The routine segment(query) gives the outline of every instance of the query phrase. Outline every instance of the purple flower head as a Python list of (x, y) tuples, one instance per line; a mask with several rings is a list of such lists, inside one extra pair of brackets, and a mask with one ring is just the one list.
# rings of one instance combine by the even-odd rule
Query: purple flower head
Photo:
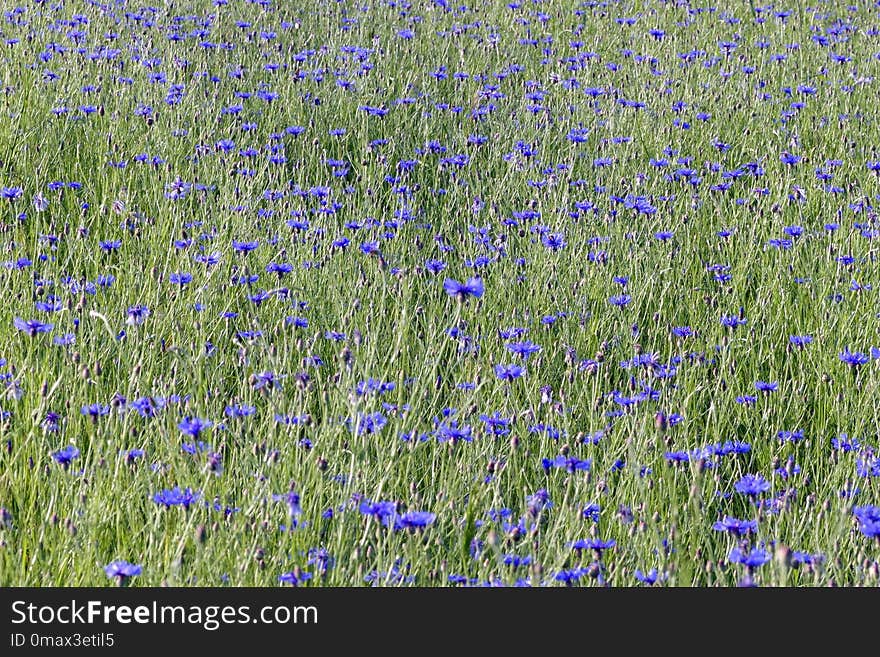
[(527, 508), (529, 515), (536, 516), (546, 509), (552, 508), (553, 504), (546, 489), (540, 489), (527, 498)]
[(151, 499), (157, 504), (163, 505), (166, 509), (172, 506), (182, 506), (187, 509), (196, 501), (201, 497), (200, 491), (193, 491), (190, 487), (183, 490), (176, 486), (172, 489), (166, 489), (154, 494)]
[(212, 421), (202, 419), (195, 417), (186, 417), (177, 425), (181, 432), (195, 439), (198, 439), (201, 433), (212, 426)]
[(507, 365), (503, 364), (498, 364), (494, 366), (496, 377), (504, 381), (511, 381), (522, 376), (525, 372), (524, 368), (518, 365), (514, 364)]
[(722, 531), (730, 533), (736, 536), (743, 536), (748, 534), (757, 532), (757, 521), (753, 520), (742, 520), (729, 516), (724, 516), (723, 520), (717, 521), (713, 524), (713, 529), (717, 531)]
[(845, 350), (839, 354), (839, 359), (844, 363), (850, 366), (854, 369), (866, 364), (871, 360), (869, 356), (860, 352), (850, 352), (849, 347), (845, 347)]
[(362, 500), (359, 506), (359, 512), (364, 515), (372, 516), (378, 519), (383, 519), (389, 517), (393, 517), (397, 515), (397, 503), (390, 501), (385, 501), (373, 502), (369, 500)]
[(80, 454), (80, 450), (74, 446), (68, 446), (53, 453), (52, 458), (58, 463), (66, 468), (74, 459), (78, 458)]
[(40, 322), (39, 320), (25, 320), (18, 317), (15, 317), (13, 321), (14, 327), (32, 337), (39, 333), (45, 333), (50, 331), (54, 328), (53, 324)]
[(729, 553), (728, 560), (732, 563), (736, 563), (744, 565), (750, 570), (762, 566), (770, 560), (770, 553), (763, 549), (756, 547), (747, 552), (742, 551), (738, 546)]
[(280, 379), (274, 372), (268, 371), (256, 373), (252, 376), (253, 381), (253, 386), (255, 390), (281, 388)]
[(577, 551), (584, 550), (591, 550), (601, 554), (602, 551), (612, 548), (616, 545), (616, 541), (614, 539), (604, 540), (593, 538), (589, 539), (581, 539), (571, 544), (572, 549)]
[(581, 459), (571, 456), (559, 455), (553, 459), (548, 458), (542, 459), (542, 465), (545, 471), (555, 468), (562, 468), (571, 473), (578, 471), (589, 471), (592, 465), (592, 459)]
[(150, 310), (146, 306), (138, 304), (128, 308), (126, 312), (126, 323), (130, 325), (139, 325), (149, 316)]
[(870, 538), (880, 539), (880, 506), (870, 505), (858, 506), (853, 508), (853, 514), (859, 523), (859, 529), (862, 534)]
[[(436, 519), (436, 515), (432, 513), (423, 511), (413, 511), (394, 517), (393, 526), (395, 530), (408, 529), (422, 529), (433, 523)], [(387, 517), (383, 519), (383, 523), (388, 524), (389, 518)]]
[(523, 341), (507, 343), (505, 346), (509, 351), (519, 356), (524, 360), (534, 353), (541, 351), (542, 347), (528, 340)]
[(736, 492), (749, 496), (756, 496), (761, 494), (770, 490), (771, 486), (770, 482), (765, 479), (762, 475), (746, 474), (733, 486)]
[(110, 410), (110, 406), (97, 403), (92, 403), (94, 404), (86, 405), (81, 407), (81, 414), (88, 416), (95, 420), (100, 416), (103, 416), (108, 414)]
[(543, 237), (542, 244), (551, 251), (557, 251), (565, 247), (567, 243), (562, 233), (549, 233)]
[(444, 290), (448, 295), (457, 297), (461, 300), (465, 300), (469, 295), (478, 298), (482, 296), (484, 292), (484, 284), (482, 278), (478, 277), (473, 277), (462, 283), (448, 277), (444, 282)]
[(103, 568), (108, 577), (123, 579), (139, 575), (142, 573), (142, 567), (139, 565), (133, 564), (123, 560), (118, 560), (110, 563)]
[(657, 569), (652, 569), (646, 573), (638, 569), (634, 571), (634, 576), (638, 581), (650, 586), (654, 584), (661, 579), (658, 573)]
[(289, 572), (280, 575), (278, 579), (281, 583), (296, 587), (312, 578), (312, 574), (308, 572), (304, 572), (297, 569), (293, 571)]

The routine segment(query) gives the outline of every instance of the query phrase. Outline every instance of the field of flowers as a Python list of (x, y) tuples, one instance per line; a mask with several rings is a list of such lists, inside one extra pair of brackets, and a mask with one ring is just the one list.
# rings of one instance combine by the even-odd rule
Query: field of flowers
[(449, 0), (269, 1), (9, 0), (0, 19), (0, 574), (1, 585), (264, 586), (877, 586), (880, 581), (880, 319), (878, 255), (880, 187), (880, 3), (666, 1)]

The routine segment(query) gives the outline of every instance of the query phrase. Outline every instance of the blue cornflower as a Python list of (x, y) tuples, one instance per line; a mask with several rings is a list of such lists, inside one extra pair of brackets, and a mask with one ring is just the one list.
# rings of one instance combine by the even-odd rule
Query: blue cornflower
[(595, 523), (598, 523), (600, 519), (601, 509), (600, 505), (595, 503), (589, 503), (582, 511), (582, 516), (586, 519), (588, 519)]
[(588, 471), (592, 465), (592, 459), (581, 459), (571, 456), (558, 455), (555, 459), (550, 459), (546, 458), (542, 459), (542, 465), (545, 471), (554, 467), (559, 468), (563, 468), (572, 473), (579, 470)]
[(736, 492), (749, 496), (755, 496), (768, 491), (771, 487), (770, 482), (765, 479), (762, 475), (746, 474), (733, 486)]
[(53, 453), (52, 458), (58, 463), (66, 468), (70, 463), (80, 455), (80, 450), (74, 446), (68, 446)]
[(557, 251), (565, 247), (567, 243), (562, 233), (548, 233), (542, 240), (542, 244), (547, 248), (553, 251)]
[(495, 364), (494, 369), (495, 373), (498, 378), (505, 381), (511, 381), (522, 376), (525, 372), (524, 368), (518, 365), (514, 364), (507, 365), (503, 364)]
[(309, 555), (308, 565), (315, 565), (320, 575), (324, 575), (335, 566), (336, 561), (332, 554), (327, 549), (322, 547), (323, 548), (312, 548), (308, 550), (308, 557)]
[(248, 253), (255, 250), (259, 247), (259, 241), (240, 241), (232, 240), (232, 247), (234, 251), (242, 253)]
[(804, 430), (782, 430), (777, 433), (777, 437), (783, 442), (787, 442), (798, 443), (804, 439)]
[(808, 565), (814, 565), (823, 563), (825, 559), (824, 555), (820, 554), (812, 554), (801, 551), (793, 551), (791, 554), (791, 563), (797, 565), (803, 564)]
[(387, 517), (397, 515), (397, 506), (396, 502), (390, 501), (383, 501), (375, 502), (365, 499), (360, 502), (358, 511), (363, 515), (373, 516), (378, 519), (383, 519)]
[(713, 530), (727, 532), (737, 536), (743, 536), (749, 533), (756, 533), (758, 528), (757, 521), (753, 520), (742, 520), (729, 516), (724, 516), (723, 520), (717, 521), (713, 524)]
[(593, 551), (599, 554), (603, 551), (612, 548), (616, 545), (615, 539), (603, 540), (595, 538), (590, 539), (581, 539), (571, 544), (572, 549), (578, 551), (588, 549)]
[(484, 292), (484, 284), (482, 279), (478, 277), (472, 277), (463, 283), (447, 278), (444, 282), (444, 289), (447, 294), (451, 296), (455, 296), (462, 300), (469, 296), (473, 296), (478, 298), (482, 296)]
[(135, 462), (139, 458), (145, 457), (145, 450), (138, 448), (134, 448), (126, 451), (125, 454), (125, 461), (130, 464)]
[(111, 578), (118, 578), (121, 582), (128, 578), (142, 574), (142, 567), (123, 560), (118, 560), (110, 563), (104, 567), (105, 574)]
[(422, 529), (433, 523), (436, 518), (436, 514), (423, 511), (412, 511), (396, 517), (393, 524), (395, 530), (404, 529)]
[(738, 563), (744, 565), (750, 570), (761, 566), (769, 561), (771, 555), (765, 550), (757, 547), (747, 552), (743, 552), (738, 546), (729, 553), (728, 560), (732, 563)]
[(20, 198), (23, 194), (23, 189), (19, 187), (2, 187), (0, 190), (0, 198), (10, 201), (14, 201)]
[(434, 259), (430, 259), (425, 262), (425, 269), (434, 275), (437, 275), (447, 267), (446, 263), (440, 260)]
[(268, 371), (259, 372), (252, 375), (252, 384), (255, 390), (267, 390), (281, 387), (280, 380), (278, 376), (274, 372)]
[(552, 508), (553, 504), (546, 489), (540, 489), (527, 498), (527, 510), (531, 516), (537, 516), (542, 511), (546, 509)]
[(94, 404), (86, 405), (81, 407), (81, 414), (88, 416), (95, 420), (100, 416), (107, 415), (111, 408), (107, 405), (103, 405), (99, 403), (92, 403)]
[(571, 585), (589, 572), (584, 568), (577, 568), (575, 569), (561, 570), (553, 577), (557, 581), (564, 582), (567, 586)]
[(858, 506), (853, 508), (852, 512), (859, 523), (859, 529), (865, 536), (876, 539), (880, 537), (880, 506), (870, 505)]
[(183, 506), (186, 510), (196, 501), (200, 498), (201, 493), (188, 488), (181, 490), (177, 485), (172, 489), (165, 489), (153, 495), (151, 499), (157, 504), (163, 505), (166, 509), (176, 505)]
[(513, 353), (520, 356), (524, 360), (534, 353), (541, 351), (542, 347), (528, 340), (523, 341), (511, 342), (505, 345), (506, 348)]
[(634, 575), (635, 579), (641, 582), (650, 586), (655, 584), (660, 578), (656, 568), (652, 569), (646, 573), (640, 570), (635, 570)]
[(293, 571), (281, 574), (278, 579), (282, 584), (288, 584), (295, 587), (311, 579), (312, 573), (300, 571), (298, 568)]
[(372, 413), (362, 414), (353, 422), (349, 419), (348, 423), (350, 426), (354, 424), (357, 435), (377, 433), (387, 424), (388, 420), (382, 413), (377, 411)]
[(54, 327), (54, 324), (44, 323), (37, 320), (24, 320), (16, 316), (13, 321), (14, 327), (21, 331), (25, 332), (32, 337), (39, 333), (43, 333), (51, 331)]
[(862, 365), (867, 364), (870, 360), (869, 356), (860, 352), (851, 352), (847, 346), (844, 351), (839, 354), (839, 359), (846, 364), (850, 366), (854, 369)]
[(178, 424), (178, 428), (185, 434), (192, 437), (194, 439), (198, 439), (202, 431), (206, 430), (212, 426), (212, 421), (202, 419), (195, 417), (186, 417)]

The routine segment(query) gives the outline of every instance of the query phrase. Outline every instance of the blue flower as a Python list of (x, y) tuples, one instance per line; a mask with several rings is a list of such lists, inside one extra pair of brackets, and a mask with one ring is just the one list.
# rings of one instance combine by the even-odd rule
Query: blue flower
[(484, 285), (483, 280), (479, 277), (471, 277), (464, 284), (453, 279), (447, 278), (444, 282), (444, 289), (447, 294), (451, 296), (455, 296), (462, 300), (469, 296), (480, 298), (484, 292)]
[(81, 407), (81, 414), (92, 418), (92, 420), (97, 420), (98, 416), (103, 416), (108, 414), (110, 410), (110, 406), (97, 403), (92, 403), (94, 404), (86, 405)]
[(635, 579), (641, 582), (650, 586), (655, 584), (660, 578), (656, 568), (652, 569), (646, 573), (640, 570), (635, 570), (634, 575)]
[(151, 499), (157, 504), (163, 505), (166, 509), (176, 505), (183, 506), (186, 510), (196, 501), (200, 498), (201, 493), (188, 488), (182, 490), (176, 486), (172, 489), (165, 489), (153, 495)]
[(178, 427), (182, 433), (192, 437), (194, 439), (198, 439), (201, 433), (212, 426), (212, 422), (208, 420), (204, 420), (196, 417), (187, 417), (178, 423)]
[(863, 535), (875, 539), (880, 538), (880, 506), (870, 505), (858, 506), (853, 508), (852, 512), (859, 523), (859, 528)]
[(395, 530), (402, 529), (422, 529), (433, 523), (436, 519), (436, 514), (423, 511), (415, 511), (402, 514), (394, 519), (394, 526)]
[(279, 575), (278, 580), (283, 584), (287, 584), (296, 587), (312, 578), (312, 574), (308, 572), (304, 572), (297, 569), (296, 570)]
[(762, 475), (746, 474), (734, 485), (735, 491), (748, 496), (756, 496), (761, 494), (770, 490), (771, 484)]
[(505, 345), (506, 348), (513, 353), (520, 356), (524, 360), (534, 353), (541, 351), (542, 347), (528, 340), (515, 342), (510, 342)]
[(540, 489), (527, 498), (527, 510), (531, 516), (536, 516), (546, 509), (552, 508), (553, 504), (546, 489)]
[(595, 538), (589, 539), (581, 539), (571, 544), (572, 549), (578, 551), (587, 549), (601, 554), (602, 551), (612, 548), (616, 545), (615, 539), (603, 540)]
[(503, 364), (495, 364), (494, 369), (495, 373), (498, 378), (505, 381), (511, 381), (522, 376), (525, 372), (524, 368), (518, 365), (514, 364), (507, 365)]
[(110, 563), (103, 568), (107, 576), (111, 578), (118, 578), (121, 580), (142, 574), (142, 567), (123, 560), (118, 560)]
[(555, 252), (565, 247), (567, 243), (562, 233), (548, 233), (542, 240), (542, 244), (547, 248)]
[(592, 459), (580, 459), (570, 456), (559, 455), (554, 459), (542, 458), (542, 465), (545, 471), (554, 467), (566, 469), (567, 471), (572, 473), (576, 471), (589, 471), (592, 465)]
[(737, 536), (743, 536), (749, 533), (756, 533), (758, 528), (757, 521), (753, 520), (742, 520), (729, 516), (724, 516), (723, 520), (717, 521), (713, 524), (713, 530), (727, 532)]
[(44, 333), (49, 332), (54, 328), (54, 324), (44, 323), (37, 320), (25, 320), (15, 316), (13, 322), (15, 328), (26, 333), (32, 337), (39, 333)]
[(850, 352), (849, 347), (846, 347), (844, 351), (839, 354), (839, 359), (846, 364), (851, 366), (854, 369), (868, 363), (871, 360), (869, 356), (860, 352)]
[(761, 566), (768, 562), (770, 558), (770, 553), (761, 548), (754, 548), (747, 552), (742, 551), (738, 546), (729, 553), (728, 560), (732, 563), (736, 563), (744, 565), (750, 570)]
[(53, 453), (52, 456), (55, 461), (66, 468), (74, 459), (78, 458), (80, 454), (80, 450), (74, 446), (68, 446)]
[(595, 523), (598, 523), (600, 519), (601, 508), (599, 504), (593, 503), (589, 503), (582, 511), (582, 516), (587, 519), (588, 519)]

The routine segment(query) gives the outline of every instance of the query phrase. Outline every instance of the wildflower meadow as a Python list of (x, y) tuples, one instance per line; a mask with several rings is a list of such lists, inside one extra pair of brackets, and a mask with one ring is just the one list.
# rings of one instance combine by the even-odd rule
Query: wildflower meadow
[(191, 0), (7, 0), (0, 19), (0, 577), (2, 586), (461, 586), (877, 586), (880, 581), (880, 250), (880, 92), (880, 2), (792, 2), (485, 0)]

